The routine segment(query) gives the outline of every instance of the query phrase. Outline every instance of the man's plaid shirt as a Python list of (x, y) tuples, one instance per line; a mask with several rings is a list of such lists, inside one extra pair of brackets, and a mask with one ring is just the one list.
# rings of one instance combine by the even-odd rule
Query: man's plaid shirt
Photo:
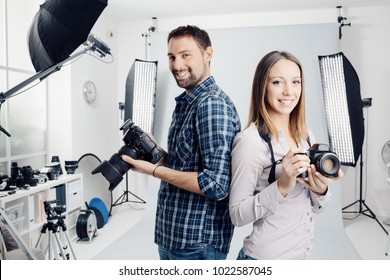
[(234, 228), (231, 222), (228, 209), (228, 196), (230, 187), (231, 167), (231, 151), (234, 138), (241, 128), (238, 114), (232, 101), (216, 84), (212, 76), (210, 77), (188, 94), (184, 92), (176, 98), (176, 107), (174, 111), (168, 137), (168, 155), (164, 166), (177, 170), (198, 172), (198, 180), (200, 188), (205, 195), (203, 196), (185, 191), (162, 181), (159, 192), (156, 217), (155, 238), (156, 243), (166, 249), (173, 250), (181, 249), (197, 243), (204, 242), (223, 252), (228, 252)]

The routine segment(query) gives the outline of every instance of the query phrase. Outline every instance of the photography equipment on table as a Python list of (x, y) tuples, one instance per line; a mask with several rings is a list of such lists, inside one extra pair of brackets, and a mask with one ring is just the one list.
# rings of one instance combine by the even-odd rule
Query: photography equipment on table
[(7, 175), (3, 174), (1, 175), (0, 176), (0, 191), (4, 191), (16, 189), (16, 187), (14, 186), (12, 186), (12, 182), (10, 177)]
[(63, 173), (60, 161), (59, 156), (52, 156), (52, 158), (51, 162), (53, 165), (54, 166), (59, 170), (59, 175), (62, 175)]
[[(337, 155), (329, 149), (329, 146), (325, 144), (313, 144), (307, 152), (303, 154), (308, 156), (310, 160), (310, 164), (314, 164), (318, 172), (324, 176), (329, 177), (338, 177), (338, 172), (341, 166), (340, 161)], [(307, 171), (299, 175), (298, 177), (304, 178), (308, 177)]]
[(40, 169), (40, 174), (45, 174), (48, 178), (50, 180), (57, 180), (60, 174), (61, 174), (61, 170), (62, 170), (59, 162), (53, 162), (45, 165), (45, 167)]
[(11, 185), (15, 186), (20, 189), (27, 189), (31, 186), (36, 186), (38, 182), (36, 178), (34, 176), (34, 171), (31, 166), (27, 166), (19, 167), (17, 163), (18, 162), (12, 162), (11, 165), (11, 171), (10, 169), (11, 177)]
[[(57, 259), (70, 260), (71, 258), (76, 259), (76, 257), (72, 247), (65, 222), (66, 217), (62, 214), (66, 211), (66, 207), (62, 205), (53, 205), (57, 203), (56, 199), (51, 201), (43, 201), (44, 208), (47, 218), (46, 222), (42, 227), (41, 232), (36, 244), (35, 248), (40, 248), (41, 243), (44, 233), (45, 235), (48, 229), (48, 237), (47, 246), (44, 252), (48, 255), (49, 260), (53, 259)], [(72, 255), (71, 256), (68, 250), (69, 248)], [(54, 243), (53, 236), (55, 240)]]
[[(44, 168), (34, 170), (31, 166), (27, 165), (28, 166), (19, 167), (17, 162), (12, 162), (10, 169), (10, 175), (9, 179), (6, 175), (1, 176), (0, 181), (0, 190), (4, 190), (16, 188), (23, 189), (29, 189), (29, 187), (35, 187), (38, 183), (41, 184), (45, 183), (49, 180), (58, 180), (59, 175), (63, 174), (60, 162), (58, 156), (53, 156), (51, 163), (46, 164)], [(75, 166), (72, 165), (71, 167), (74, 172)], [(72, 175), (74, 173), (67, 173)]]
[(78, 162), (77, 160), (73, 160), (67, 161), (65, 159), (65, 169), (68, 175), (69, 174), (74, 174), (76, 169), (78, 168)]
[(121, 147), (118, 153), (113, 154), (109, 160), (102, 163), (92, 171), (92, 174), (101, 173), (110, 184), (109, 189), (111, 192), (122, 180), (124, 175), (132, 166), (121, 159), (121, 155), (127, 155), (134, 159), (140, 159), (148, 161), (154, 164), (156, 163), (165, 156), (165, 152), (159, 149), (157, 145), (141, 128), (136, 126), (129, 118), (120, 129), (121, 130), (125, 131), (123, 139), (125, 145)]
[(46, 183), (49, 179), (47, 175), (46, 174), (42, 174), (40, 173), (36, 175), (36, 177), (38, 181), (39, 185), (40, 184)]

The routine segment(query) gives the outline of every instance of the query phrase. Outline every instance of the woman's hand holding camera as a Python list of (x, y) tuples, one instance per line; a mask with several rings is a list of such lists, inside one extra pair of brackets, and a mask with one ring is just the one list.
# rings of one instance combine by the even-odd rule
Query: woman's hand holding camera
[(304, 150), (300, 148), (290, 150), (283, 159), (282, 164), (282, 170), (281, 175), (278, 180), (278, 186), (279, 190), (283, 196), (286, 196), (288, 193), (296, 184), (297, 177), (298, 175), (307, 171), (308, 167), (310, 167), (310, 161)]
[[(319, 195), (323, 195), (327, 193), (328, 185), (334, 181), (340, 179), (344, 174), (340, 169), (337, 177), (327, 177), (323, 175), (317, 171), (315, 165), (310, 163), (310, 159), (306, 154), (305, 150), (298, 148), (289, 151), (283, 159), (282, 164), (282, 170), (281, 175), (278, 181), (278, 186), (279, 190), (283, 196), (286, 196), (289, 191), (295, 186), (297, 181), (305, 186), (313, 192)], [(299, 175), (307, 172), (307, 178), (300, 178)]]
[(326, 177), (316, 170), (315, 165), (311, 164), (307, 170), (308, 175), (307, 179), (301, 178), (297, 178), (298, 182), (304, 185), (313, 192), (318, 195), (325, 195), (328, 189), (328, 185), (344, 176), (344, 174), (340, 169), (337, 177)]

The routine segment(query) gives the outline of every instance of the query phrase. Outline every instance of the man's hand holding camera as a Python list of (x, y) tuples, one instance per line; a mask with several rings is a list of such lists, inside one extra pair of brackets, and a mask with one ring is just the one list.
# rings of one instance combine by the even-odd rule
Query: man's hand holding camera
[(154, 164), (148, 161), (142, 160), (143, 159), (139, 160), (134, 159), (129, 156), (125, 155), (122, 155), (122, 160), (126, 162), (132, 166), (131, 169), (136, 172), (142, 173), (148, 175), (153, 175), (153, 174), (155, 170), (158, 166), (163, 165), (164, 159), (163, 157), (157, 164)]
[(306, 172), (310, 164), (310, 160), (306, 155), (304, 149), (297, 148), (289, 151), (284, 157), (282, 161), (282, 171), (280, 176), (278, 180), (278, 186), (279, 190), (283, 196), (286, 196), (288, 193), (296, 184), (297, 177), (302, 173)]

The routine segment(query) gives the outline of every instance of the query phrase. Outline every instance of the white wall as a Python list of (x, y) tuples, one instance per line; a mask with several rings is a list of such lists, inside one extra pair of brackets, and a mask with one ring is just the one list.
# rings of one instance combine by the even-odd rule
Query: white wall
[[(50, 98), (49, 111), (49, 155), (58, 154), (62, 160), (71, 159), (75, 160), (85, 153), (93, 153), (102, 158), (108, 157), (119, 147), (117, 135), (118, 128), (117, 123), (118, 100), (117, 79), (117, 65), (118, 57), (115, 25), (111, 24), (101, 16), (91, 31), (95, 35), (108, 44), (114, 57), (114, 62), (107, 64), (85, 53), (71, 64), (63, 67), (60, 71), (49, 77), (49, 94)], [(94, 103), (88, 104), (84, 101), (82, 93), (83, 83), (88, 80), (94, 81), (97, 89), (97, 97)], [(107, 36), (107, 30), (113, 30), (114, 35), (113, 39)], [(108, 62), (112, 59), (108, 56), (101, 59)]]
[[(95, 35), (109, 46), (113, 55), (113, 62), (109, 63), (112, 59), (108, 56), (101, 58), (103, 61), (96, 59), (88, 54), (83, 55), (71, 64), (63, 67), (60, 71), (48, 77), (49, 99), (48, 109), (49, 113), (48, 124), (48, 160), (54, 155), (58, 155), (63, 164), (65, 160), (77, 160), (83, 155), (89, 153), (94, 154), (102, 160), (108, 160), (112, 154), (117, 152), (123, 144), (119, 136), (119, 113), (118, 104), (119, 100), (118, 81), (118, 63), (119, 59), (117, 43), (118, 39), (116, 25), (104, 17), (104, 11), (90, 32)], [(110, 196), (108, 189), (108, 184), (101, 174), (91, 175), (91, 171), (99, 164), (94, 161), (95, 166), (80, 166), (79, 171), (84, 173), (85, 199), (86, 201), (95, 196), (101, 197), (108, 204)], [(95, 102), (88, 105), (84, 100), (82, 93), (83, 83), (88, 80), (94, 81), (97, 91), (97, 96)], [(75, 52), (80, 51), (81, 46)], [(115, 190), (115, 194), (121, 190)], [(112, 37), (107, 34), (112, 33)]]
[[(390, 10), (390, 5), (376, 8), (359, 8), (347, 9), (346, 17), (352, 22), (352, 26), (343, 28), (343, 36), (341, 42), (342, 49), (353, 65), (359, 75), (361, 87), (361, 92), (362, 98), (373, 98), (372, 107), (364, 109), (366, 122), (366, 139), (363, 152), (364, 154), (364, 163), (367, 169), (367, 174), (364, 174), (363, 179), (364, 192), (367, 189), (367, 197), (366, 202), (371, 209), (378, 215), (390, 216), (390, 186), (386, 184), (387, 169), (381, 158), (381, 151), (383, 146), (386, 141), (390, 140), (390, 126), (386, 123), (389, 119), (389, 113), (390, 97), (388, 83), (390, 75), (390, 70), (389, 66), (390, 60), (388, 54), (390, 47), (390, 39), (389, 34), (390, 20), (389, 16)], [(347, 175), (343, 182), (343, 199), (347, 205), (358, 198), (359, 174), (357, 166), (356, 170), (351, 168), (347, 171)]]
[[(385, 141), (390, 140), (390, 130), (385, 126), (386, 112), (390, 97), (386, 92), (386, 80), (390, 75), (388, 65), (389, 61), (388, 57), (384, 55), (390, 47), (390, 40), (385, 30), (390, 26), (390, 20), (387, 16), (390, 12), (390, 6), (375, 8), (361, 8), (349, 9), (344, 7), (345, 16), (351, 21), (352, 27), (343, 27), (343, 36), (341, 42), (341, 49), (346, 55), (354, 66), (360, 78), (362, 90), (362, 98), (373, 97), (373, 106), (369, 108), (368, 127), (368, 146), (364, 153), (368, 155), (366, 160), (368, 185), (366, 202), (377, 215), (390, 215), (390, 187), (385, 182), (387, 171), (381, 159), (380, 152)], [(296, 12), (271, 13), (217, 16), (208, 17), (160, 19), (157, 20), (157, 29), (161, 31), (168, 31), (180, 25), (189, 24), (195, 24), (205, 29), (296, 24), (311, 24), (316, 23), (337, 22), (338, 10), (334, 9)], [(122, 23), (118, 25), (118, 55), (120, 59), (118, 66), (118, 88), (124, 87), (128, 71), (135, 58), (146, 58), (145, 45), (145, 37), (142, 36), (152, 24), (152, 20)], [(359, 167), (355, 168), (344, 168), (346, 175), (342, 182), (342, 205), (348, 205), (358, 199), (359, 191)], [(167, 139), (161, 139), (159, 135), (155, 135), (158, 141), (163, 144)], [(145, 192), (141, 188), (139, 192)]]

